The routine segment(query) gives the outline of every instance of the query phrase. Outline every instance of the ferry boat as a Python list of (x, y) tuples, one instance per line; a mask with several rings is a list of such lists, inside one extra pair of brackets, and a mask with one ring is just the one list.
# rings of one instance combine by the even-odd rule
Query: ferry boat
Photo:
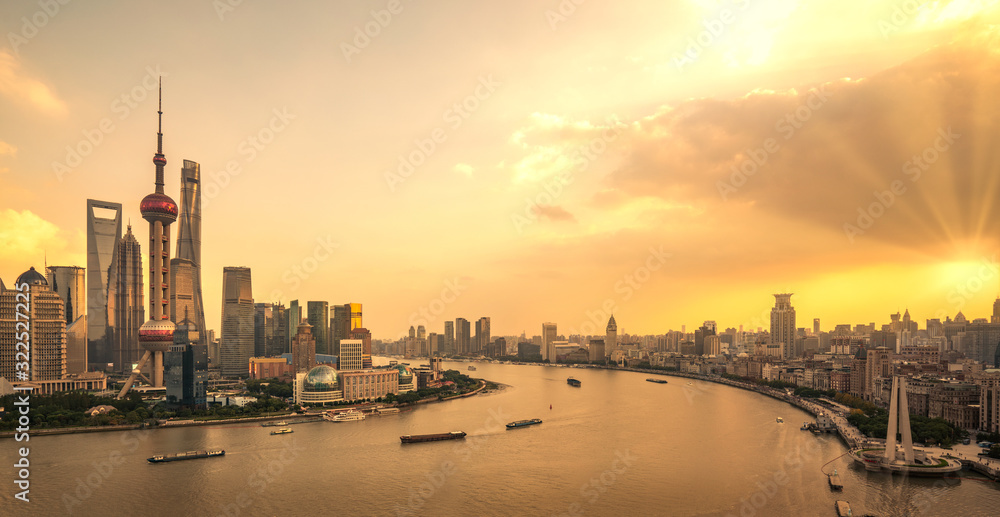
[(161, 455), (156, 455), (147, 459), (148, 462), (153, 463), (167, 462), (206, 458), (210, 457), (223, 456), (225, 455), (225, 451), (220, 449), (221, 450), (199, 451), (190, 451), (182, 453)]
[(843, 486), (842, 481), (836, 469), (832, 474), (828, 475), (828, 481), (830, 486), (832, 490), (842, 490)]
[(835, 506), (838, 516), (843, 517), (847, 517), (852, 515), (851, 505), (846, 501), (839, 500), (835, 502)]
[(265, 422), (260, 425), (263, 427), (280, 427), (288, 425), (287, 422), (283, 421), (280, 421), (276, 422)]
[(537, 418), (527, 420), (522, 420), (511, 422), (506, 424), (506, 429), (512, 429), (534, 425), (542, 423), (542, 420)]
[(581, 387), (582, 382), (578, 380), (571, 377), (567, 379), (567, 383), (571, 386), (577, 387)]
[(646, 381), (649, 382), (661, 384), (666, 384), (669, 382), (663, 379), (647, 378)]
[(777, 417), (776, 420), (777, 423), (784, 423), (783, 418), (781, 417)]
[(405, 444), (410, 443), (417, 443), (437, 441), (460, 439), (465, 437), (466, 433), (463, 431), (453, 431), (448, 433), (420, 435), (406, 435), (400, 436), (401, 442)]
[(470, 365), (469, 367), (468, 365), (468, 371), (475, 371), (478, 369), (474, 366)]
[(270, 432), (271, 435), (288, 434), (293, 432), (293, 430), (287, 427), (285, 427), (280, 429), (274, 430)]
[(355, 409), (349, 409), (349, 410), (337, 413), (328, 412), (324, 415), (324, 419), (328, 421), (337, 422), (357, 421), (366, 419), (365, 414)]

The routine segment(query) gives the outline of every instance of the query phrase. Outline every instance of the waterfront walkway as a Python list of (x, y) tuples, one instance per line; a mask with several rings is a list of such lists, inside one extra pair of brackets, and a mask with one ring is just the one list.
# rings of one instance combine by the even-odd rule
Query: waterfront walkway
[[(837, 432), (849, 449), (862, 448), (885, 448), (885, 440), (865, 436), (855, 427), (847, 421), (850, 408), (829, 399), (807, 399), (790, 394), (785, 391), (755, 384), (737, 381), (717, 376), (658, 370), (650, 370), (634, 368), (615, 368), (637, 372), (682, 377), (727, 385), (745, 390), (752, 391), (781, 400), (815, 415), (824, 413), (831, 417), (837, 428)], [(974, 444), (967, 445), (957, 444), (951, 449), (936, 447), (919, 447), (933, 456), (946, 456), (957, 459), (965, 466), (994, 480), (1000, 480), (1000, 460), (977, 455), (981, 448)]]

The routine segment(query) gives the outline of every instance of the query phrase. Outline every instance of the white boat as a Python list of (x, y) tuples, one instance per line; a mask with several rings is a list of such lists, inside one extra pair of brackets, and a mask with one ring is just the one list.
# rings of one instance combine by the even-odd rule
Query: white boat
[(364, 413), (355, 409), (352, 409), (338, 413), (328, 412), (324, 415), (324, 419), (328, 421), (337, 422), (358, 421), (366, 418)]
[(784, 422), (782, 417), (777, 417), (776, 420), (777, 423), (782, 423)]

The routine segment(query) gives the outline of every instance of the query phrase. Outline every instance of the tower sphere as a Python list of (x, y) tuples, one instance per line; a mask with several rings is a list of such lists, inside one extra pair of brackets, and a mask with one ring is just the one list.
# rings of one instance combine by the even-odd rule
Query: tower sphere
[(176, 203), (167, 195), (158, 193), (152, 193), (143, 198), (140, 204), (140, 211), (144, 219), (151, 222), (159, 221), (165, 224), (169, 224), (177, 220), (178, 208)]

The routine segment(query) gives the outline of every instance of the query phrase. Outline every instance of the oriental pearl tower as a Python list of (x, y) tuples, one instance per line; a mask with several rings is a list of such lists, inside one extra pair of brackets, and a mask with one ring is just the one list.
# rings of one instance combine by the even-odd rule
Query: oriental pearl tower
[(127, 392), (147, 361), (152, 357), (151, 375), (152, 379), (144, 379), (155, 387), (163, 387), (163, 355), (173, 343), (174, 323), (169, 320), (167, 306), (169, 299), (169, 261), (170, 239), (169, 226), (177, 219), (178, 206), (170, 197), (164, 194), (164, 169), (166, 159), (162, 151), (162, 86), (160, 86), (158, 113), (159, 121), (157, 136), (157, 151), (153, 158), (155, 166), (155, 192), (146, 196), (140, 203), (140, 211), (143, 218), (149, 222), (149, 253), (150, 319), (139, 328), (139, 342), (146, 351), (120, 393), (119, 398)]

